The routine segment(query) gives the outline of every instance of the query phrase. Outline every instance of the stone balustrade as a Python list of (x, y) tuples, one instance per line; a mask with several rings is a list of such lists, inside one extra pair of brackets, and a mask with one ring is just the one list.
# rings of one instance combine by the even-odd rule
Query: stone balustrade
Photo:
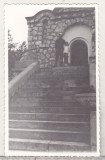
[(14, 95), (19, 88), (31, 77), (29, 76), (32, 76), (34, 72), (38, 70), (39, 66), (39, 64), (35, 62), (31, 64), (18, 75), (9, 83), (9, 95), (10, 99), (13, 95), (14, 97)]

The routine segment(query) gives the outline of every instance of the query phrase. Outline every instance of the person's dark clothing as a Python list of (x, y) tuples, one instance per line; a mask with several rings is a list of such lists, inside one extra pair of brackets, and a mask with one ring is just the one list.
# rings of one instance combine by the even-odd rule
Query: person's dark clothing
[(59, 59), (60, 57), (60, 66), (62, 66), (63, 62), (63, 52), (64, 48), (65, 40), (64, 40), (61, 38), (60, 38), (56, 40), (55, 45), (56, 52), (55, 61), (55, 65), (56, 67)]
[(58, 38), (55, 43), (55, 49), (59, 50), (63, 50), (64, 48), (65, 40), (61, 38)]
[(55, 61), (55, 65), (56, 67), (59, 59), (60, 59), (60, 66), (64, 65), (63, 64), (63, 50), (56, 50)]

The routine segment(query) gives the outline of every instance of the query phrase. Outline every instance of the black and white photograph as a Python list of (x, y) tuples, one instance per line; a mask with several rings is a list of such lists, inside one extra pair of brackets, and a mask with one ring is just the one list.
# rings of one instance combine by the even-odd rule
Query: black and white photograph
[(98, 54), (97, 47), (98, 49), (97, 36), (98, 29), (97, 22), (97, 9), (96, 5), (29, 5), (22, 4), (18, 5), (5, 5), (5, 23), (7, 39), (6, 41), (7, 45), (8, 65), (8, 90), (7, 129), (7, 152), (13, 154), (17, 152), (24, 156), (25, 154), (33, 155), (40, 152), (55, 155), (60, 153), (65, 155), (67, 153), (75, 155), (80, 154), (92, 155), (92, 153), (97, 154), (99, 149), (99, 119), (98, 84)]

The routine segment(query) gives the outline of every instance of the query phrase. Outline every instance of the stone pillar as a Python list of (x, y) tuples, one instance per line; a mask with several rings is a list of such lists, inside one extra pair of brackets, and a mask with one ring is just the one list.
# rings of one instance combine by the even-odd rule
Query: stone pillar
[(91, 41), (92, 45), (92, 52), (90, 57), (89, 58), (89, 70), (90, 82), (90, 86), (93, 86), (95, 90), (96, 88), (96, 57), (95, 52), (96, 48), (95, 50), (96, 46), (95, 41), (95, 30), (93, 27), (92, 33), (92, 37)]
[(89, 57), (89, 76), (90, 82), (90, 86), (93, 86), (95, 90), (96, 88), (96, 67), (95, 56), (93, 57)]
[(97, 134), (96, 129), (96, 112), (94, 111), (92, 111), (90, 115), (90, 128), (91, 142), (91, 149), (92, 151), (96, 151), (96, 142), (97, 144), (96, 136), (96, 132)]

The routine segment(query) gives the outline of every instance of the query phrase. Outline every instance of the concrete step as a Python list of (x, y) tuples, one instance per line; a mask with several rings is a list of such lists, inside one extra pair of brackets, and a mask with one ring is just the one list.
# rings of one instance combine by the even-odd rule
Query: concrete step
[(31, 97), (36, 97), (34, 98), (43, 97), (49, 97), (47, 98), (52, 97), (57, 97), (66, 96), (70, 96), (74, 94), (81, 93), (89, 93), (91, 91), (89, 87), (69, 87), (64, 89), (60, 88), (58, 90), (58, 88), (42, 89), (38, 89), (36, 90), (32, 88), (28, 89), (24, 88), (23, 87), (21, 91), (19, 91), (19, 93), (15, 95), (15, 98), (20, 97), (20, 98), (23, 97), (30, 97), (31, 94)]
[(90, 90), (90, 88), (88, 87), (78, 87), (80, 86), (76, 87), (72, 87), (60, 86), (55, 86), (51, 87), (53, 86), (41, 87), (28, 87), (24, 86), (23, 88), (22, 86), (20, 93), (24, 93), (22, 94), (26, 93), (30, 93), (31, 95), (31, 93), (42, 92), (47, 92), (52, 93), (52, 92), (56, 93), (57, 91), (57, 93), (63, 91), (61, 92), (66, 91), (73, 91), (78, 93), (79, 92), (85, 92), (83, 93), (91, 91)]
[(15, 101), (13, 100), (17, 98), (22, 98), (20, 97), (25, 98), (30, 97), (30, 94), (32, 98), (38, 97), (36, 98), (40, 97), (47, 96), (48, 93), (43, 91), (34, 92), (31, 90), (29, 90), (25, 92), (21, 91), (20, 91), (14, 95), (15, 96), (11, 98), (11, 101)]
[(83, 106), (85, 107), (78, 107), (80, 106), (74, 107), (54, 107), (56, 106), (50, 107), (38, 107), (32, 106), (34, 107), (29, 106), (27, 107), (23, 107), (21, 104), (19, 108), (19, 106), (14, 107), (10, 107), (9, 110), (9, 112), (14, 113), (56, 113), (54, 114), (58, 113), (61, 114), (59, 113), (68, 114), (77, 114), (77, 115), (81, 114), (79, 115), (84, 114), (89, 114), (90, 112), (90, 108)]
[(83, 114), (79, 115), (75, 114), (64, 114), (54, 113), (56, 114), (50, 113), (10, 113), (9, 115), (9, 119), (12, 120), (19, 120), (17, 121), (22, 120), (28, 120), (29, 122), (33, 120), (38, 121), (63, 121), (67, 122), (65, 121), (74, 122), (89, 122), (90, 120), (90, 116), (87, 114)]
[(43, 72), (45, 74), (64, 74), (77, 73), (81, 73), (79, 74), (84, 73), (86, 73), (84, 74), (88, 73), (89, 69), (88, 67), (80, 66), (71, 66), (69, 67), (61, 67), (63, 68), (58, 67), (50, 69), (41, 69), (36, 73), (38, 74), (42, 74), (43, 76)]
[(22, 97), (20, 98), (21, 97), (18, 98), (17, 96), (16, 100), (15, 98), (12, 104), (25, 104), (25, 102), (28, 106), (31, 102), (32, 104), (36, 104), (36, 105), (40, 103), (40, 104), (44, 104), (45, 102), (46, 105), (51, 103), (56, 105), (57, 103), (58, 105), (58, 106), (62, 104), (67, 104), (74, 105), (74, 106), (79, 104), (79, 101), (78, 103), (74, 101), (76, 100), (72, 98), (74, 97), (73, 96), (69, 96), (69, 97), (70, 98), (66, 99), (67, 96), (63, 96), (65, 97), (55, 97), (57, 98), (53, 97), (25, 97), (27, 98)]
[[(45, 100), (45, 99), (50, 100), (59, 100), (64, 99), (64, 98), (69, 96), (70, 97), (73, 95), (71, 94), (67, 95), (63, 95), (62, 93), (62, 96), (60, 92), (60, 94), (55, 93), (51, 93), (47, 92), (48, 93), (42, 92), (40, 93), (35, 93), (31, 94), (31, 96), (32, 100), (34, 97), (34, 99), (38, 99)], [(28, 99), (30, 96), (30, 94), (28, 93), (26, 93), (21, 95), (19, 94), (18, 94), (14, 96), (15, 98), (16, 99), (20, 99), (18, 98), (23, 99)]]
[[(32, 87), (39, 88), (37, 87), (43, 88), (45, 88), (56, 87), (54, 88), (58, 87), (62, 87), (60, 88), (64, 87), (62, 88), (67, 87), (86, 87), (84, 88), (89, 87), (89, 82), (86, 77), (86, 79), (64, 79), (66, 78), (62, 79), (63, 78), (57, 79), (59, 78), (55, 79), (51, 78), (47, 79), (39, 78), (41, 79), (33, 80), (29, 80), (31, 81), (27, 83), (27, 87), (30, 88), (34, 88)], [(40, 84), (37, 84), (37, 80), (39, 83)], [(23, 88), (25, 87), (24, 85)]]
[(60, 70), (62, 71), (58, 70), (59, 71), (55, 70), (57, 71), (50, 70), (52, 71), (40, 71), (34, 74), (34, 76), (36, 76), (37, 78), (38, 75), (43, 76), (44, 75), (49, 76), (49, 75), (53, 76), (57, 76), (60, 75), (58, 76), (63, 75), (71, 75), (69, 74), (73, 75), (77, 74), (78, 75), (84, 75), (85, 76), (89, 74), (89, 70), (87, 69), (84, 70), (80, 69), (82, 70), (74, 69), (76, 70), (70, 69), (68, 70)]
[(59, 121), (61, 122), (57, 121), (53, 122), (54, 121), (29, 121), (27, 120), (23, 121), (25, 120), (20, 121), (16, 120), (11, 120), (9, 123), (9, 128), (25, 129), (33, 129), (48, 130), (54, 130), (65, 131), (80, 132), (89, 132), (89, 123), (85, 122), (69, 122)]
[(43, 74), (43, 73), (46, 74), (51, 74), (55, 75), (60, 74), (64, 74), (77, 73), (81, 73), (79, 74), (84, 73), (86, 73), (84, 74), (88, 73), (89, 69), (87, 68), (68, 68), (70, 69), (64, 68), (66, 69), (58, 69), (44, 70), (45, 71), (40, 70), (37, 72), (35, 72), (35, 75), (40, 74), (44, 75)]
[(51, 75), (53, 74), (49, 75), (50, 74), (46, 75), (47, 74), (40, 75), (38, 74), (37, 76), (33, 76), (31, 79), (31, 80), (35, 80), (38, 81), (39, 79), (40, 82), (47, 81), (51, 81), (49, 82), (56, 81), (64, 81), (65, 79), (78, 80), (86, 80), (87, 81), (89, 76), (86, 74), (87, 75), (83, 74), (76, 74), (78, 73), (75, 74), (73, 73), (69, 75), (68, 74), (56, 75)]
[(59, 88), (57, 89), (69, 87), (70, 88), (77, 88), (75, 87), (80, 88), (85, 88), (89, 89), (87, 88), (91, 89), (90, 88), (87, 84), (86, 80), (77, 80), (79, 81), (75, 80), (77, 81), (73, 80), (69, 80), (61, 81), (63, 82), (56, 80), (58, 81), (54, 80), (56, 81), (50, 80), (52, 81), (48, 80), (49, 81), (46, 80), (42, 82), (38, 82), (40, 83), (38, 84), (35, 82), (31, 82), (26, 84), (26, 85), (22, 86), (22, 89), (26, 88), (27, 85), (27, 88), (27, 89), (36, 88), (34, 89), (45, 88), (49, 89), (54, 88)]
[(74, 151), (72, 152), (79, 151), (90, 151), (90, 146), (85, 143), (67, 142), (58, 141), (38, 140), (22, 139), (16, 139), (11, 138), (9, 144), (9, 149), (11, 150), (32, 151), (52, 151), (50, 152), (55, 151)]
[[(20, 101), (24, 101), (24, 103), (26, 99), (28, 101), (29, 99), (29, 102), (33, 102), (33, 98), (35, 102), (39, 101), (37, 102), (41, 101), (45, 102), (47, 101), (51, 102), (50, 101), (52, 102), (53, 100), (54, 102), (57, 101), (61, 101), (67, 99), (65, 98), (69, 96), (65, 96), (57, 95), (59, 96), (51, 95), (47, 95), (41, 96), (43, 95), (37, 95), (37, 94), (30, 97), (27, 95), (26, 97), (26, 93), (24, 96), (22, 95), (23, 96), (19, 95), (15, 96), (16, 102), (20, 100)], [(72, 95), (70, 95), (69, 98), (69, 100), (73, 101), (72, 100)]]
[(11, 99), (9, 107), (9, 129), (10, 127), (9, 134), (10, 139), (9, 145), (10, 149), (16, 150), (35, 151), (84, 151), (90, 150), (90, 113), (91, 107), (85, 104), (83, 105), (76, 101), (75, 94), (80, 93), (89, 92), (90, 90), (88, 83), (88, 67), (80, 66), (72, 66), (68, 67), (57, 67), (50, 69), (41, 69), (31, 77), (25, 85), (21, 87), (18, 93)]
[(64, 71), (68, 72), (68, 71), (72, 70), (76, 71), (75, 70), (81, 71), (82, 70), (86, 70), (84, 71), (88, 70), (89, 66), (64, 66), (60, 67), (62, 66), (56, 66), (58, 67), (48, 68), (41, 68), (37, 71), (38, 73), (41, 72), (49, 72), (47, 71), (52, 72), (62, 71), (60, 72)]
[(59, 141), (68, 142), (77, 142), (86, 143), (88, 144), (90, 140), (89, 139), (90, 136), (89, 133), (79, 132), (64, 131), (50, 130), (52, 131), (48, 130), (44, 130), (30, 129), (31, 130), (27, 129), (16, 129), (10, 128), (9, 135), (10, 138), (15, 138), (26, 139), (41, 140)]
[[(14, 102), (16, 101), (14, 100), (10, 105), (10, 107), (30, 107), (28, 108), (33, 107), (43, 107), (43, 108), (47, 107), (52, 108), (50, 107), (62, 108), (63, 107), (68, 108), (66, 107), (70, 108), (74, 108), (72, 107), (77, 108), (78, 108), (83, 106), (82, 104), (73, 102), (68, 100), (66, 101), (67, 100), (63, 101), (56, 101), (58, 100), (54, 101), (47, 101), (33, 100), (32, 102), (27, 100), (21, 101), (22, 100)], [(84, 108), (88, 108), (86, 107), (90, 108), (89, 104), (85, 104), (84, 103)]]
[(89, 73), (89, 68), (87, 67), (80, 67), (80, 69), (78, 65), (77, 67), (62, 68), (56, 68), (52, 69), (48, 70), (50, 69), (42, 70), (41, 69), (37, 72), (35, 72), (34, 77), (41, 76), (46, 76), (44, 75), (53, 77), (56, 76), (54, 77), (59, 76), (63, 76), (61, 75), (66, 76), (72, 75), (70, 76), (76, 75), (87, 76)]

